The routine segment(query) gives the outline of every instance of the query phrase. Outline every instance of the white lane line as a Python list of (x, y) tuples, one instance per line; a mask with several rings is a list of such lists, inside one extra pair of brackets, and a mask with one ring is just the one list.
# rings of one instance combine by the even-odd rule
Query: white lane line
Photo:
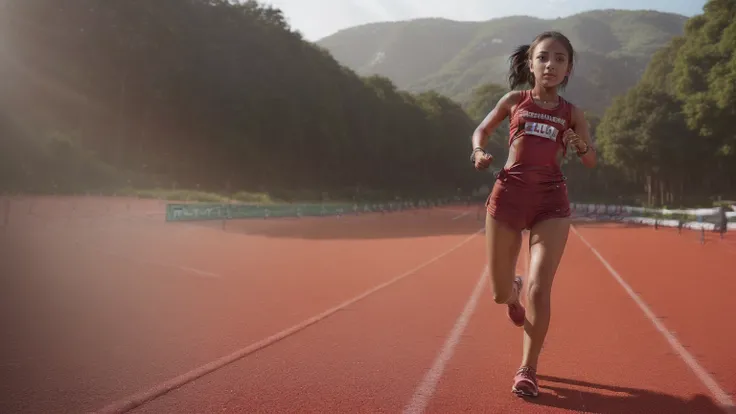
[(584, 244), (588, 247), (631, 298), (640, 308), (649, 320), (654, 326), (665, 338), (672, 348), (699, 379), (702, 383), (713, 395), (722, 409), (728, 413), (733, 412), (736, 408), (733, 401), (728, 394), (685, 348), (671, 333), (657, 317), (640, 296), (636, 294), (630, 286), (620, 275), (587, 240), (580, 234), (574, 226), (571, 227), (572, 232), (578, 236)]
[(186, 266), (175, 265), (171, 263), (146, 259), (141, 259), (124, 255), (119, 253), (91, 246), (83, 243), (79, 239), (75, 240), (78, 245), (86, 245), (85, 249), (91, 250), (96, 252), (102, 254), (118, 258), (128, 262), (146, 265), (151, 265), (175, 270), (186, 273), (192, 274), (199, 277), (217, 279), (222, 277), (221, 275), (207, 271)]
[(451, 220), (457, 220), (470, 214), (470, 211), (466, 211), (466, 212), (460, 214), (452, 218)]
[(138, 407), (205, 375), (228, 365), (254, 352), (269, 346), (304, 329), (361, 300), (413, 274), (446, 256), (474, 239), (484, 229), (480, 229), (450, 249), (432, 258), (410, 270), (366, 291), (359, 295), (321, 313), (303, 321), (291, 327), (211, 362), (159, 384), (149, 389), (144, 390), (116, 401), (101, 409), (96, 413), (123, 413)]
[(102, 249), (94, 249), (99, 252), (111, 256), (127, 261), (141, 264), (157, 266), (172, 269), (202, 277), (209, 278), (222, 278), (222, 276), (218, 274), (194, 268), (185, 266), (176, 265), (166, 262), (144, 259), (140, 259), (123, 255), (115, 252), (100, 250)]
[(461, 337), (469, 321), (477, 306), (479, 298), (487, 281), (488, 272), (486, 267), (480, 277), (465, 307), (457, 319), (440, 352), (437, 356), (432, 366), (426, 374), (416, 389), (410, 402), (404, 410), (404, 413), (409, 414), (421, 413), (426, 409), (436, 389), (438, 383), (448, 363), (452, 357), (457, 346), (460, 342)]

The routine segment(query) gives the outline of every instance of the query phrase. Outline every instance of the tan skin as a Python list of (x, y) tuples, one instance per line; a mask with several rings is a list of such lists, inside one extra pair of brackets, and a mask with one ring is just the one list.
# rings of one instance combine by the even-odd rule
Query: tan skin
[[(522, 366), (529, 366), (536, 369), (540, 352), (549, 327), (551, 311), (551, 286), (566, 246), (570, 223), (568, 218), (555, 218), (539, 222), (530, 230), (527, 305), (526, 320), (524, 328)], [(515, 292), (513, 281), (523, 235), (487, 214), (486, 221), (486, 234), (488, 261), (495, 301), (500, 304), (517, 303), (520, 296)], [(572, 63), (564, 46), (553, 38), (540, 41), (530, 53), (529, 67), (536, 80), (531, 93), (537, 105), (551, 109), (558, 105), (558, 85), (571, 73)], [(512, 114), (520, 100), (520, 91), (511, 91), (504, 96), (477, 128), (472, 137), (473, 147), (485, 147), (487, 139), (503, 120)], [(589, 151), (579, 158), (586, 167), (593, 168), (596, 164), (596, 155), (593, 149), (587, 122), (582, 112), (575, 107), (570, 128), (564, 132), (563, 138), (569, 150), (581, 152), (590, 147)], [(482, 170), (488, 168), (494, 159), (489, 153), (475, 152), (475, 169)], [(506, 166), (513, 164), (520, 140), (516, 140), (510, 148)], [(561, 148), (558, 153), (558, 162), (562, 160), (563, 154)]]

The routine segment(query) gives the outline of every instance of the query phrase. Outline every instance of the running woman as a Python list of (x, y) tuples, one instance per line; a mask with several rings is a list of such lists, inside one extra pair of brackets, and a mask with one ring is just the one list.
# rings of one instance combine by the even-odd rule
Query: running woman
[[(494, 186), (486, 202), (486, 234), (488, 261), (495, 303), (507, 305), (508, 316), (515, 325), (524, 328), (522, 361), (513, 381), (512, 391), (518, 395), (536, 397), (538, 393), (537, 370), (539, 355), (549, 326), (552, 283), (565, 248), (569, 230), (570, 207), (565, 179), (559, 164), (569, 149), (574, 149), (583, 164), (590, 168), (596, 166), (596, 156), (591, 141), (587, 122), (582, 111), (558, 95), (558, 89), (567, 85), (573, 67), (574, 51), (570, 41), (560, 32), (544, 32), (529, 45), (518, 47), (510, 58), (509, 82), (511, 91), (501, 98), (472, 135), (473, 150), (471, 158), (477, 171), (488, 168), (493, 160), (493, 156), (485, 151), (488, 137), (506, 117), (510, 117), (509, 157), (505, 165), (497, 175)], [(528, 311), (521, 303), (522, 278), (514, 275), (524, 229), (529, 229), (529, 266), (527, 300)], [(530, 90), (514, 90), (523, 85), (531, 86)]]

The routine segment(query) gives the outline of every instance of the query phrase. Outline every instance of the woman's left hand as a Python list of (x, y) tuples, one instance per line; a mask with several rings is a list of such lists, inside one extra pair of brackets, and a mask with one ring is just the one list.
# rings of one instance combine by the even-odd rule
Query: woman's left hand
[(583, 140), (582, 140), (580, 136), (576, 134), (574, 130), (568, 128), (563, 135), (563, 141), (566, 146), (573, 146), (576, 150), (578, 152), (584, 151), (587, 147), (587, 143)]

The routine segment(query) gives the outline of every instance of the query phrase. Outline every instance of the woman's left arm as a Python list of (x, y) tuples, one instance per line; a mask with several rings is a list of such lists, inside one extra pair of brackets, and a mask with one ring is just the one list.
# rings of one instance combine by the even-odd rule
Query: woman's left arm
[(596, 152), (592, 142), (588, 125), (588, 123), (582, 110), (574, 106), (573, 113), (573, 122), (572, 129), (579, 138), (575, 143), (576, 154), (584, 165), (589, 168), (595, 167), (597, 163)]

